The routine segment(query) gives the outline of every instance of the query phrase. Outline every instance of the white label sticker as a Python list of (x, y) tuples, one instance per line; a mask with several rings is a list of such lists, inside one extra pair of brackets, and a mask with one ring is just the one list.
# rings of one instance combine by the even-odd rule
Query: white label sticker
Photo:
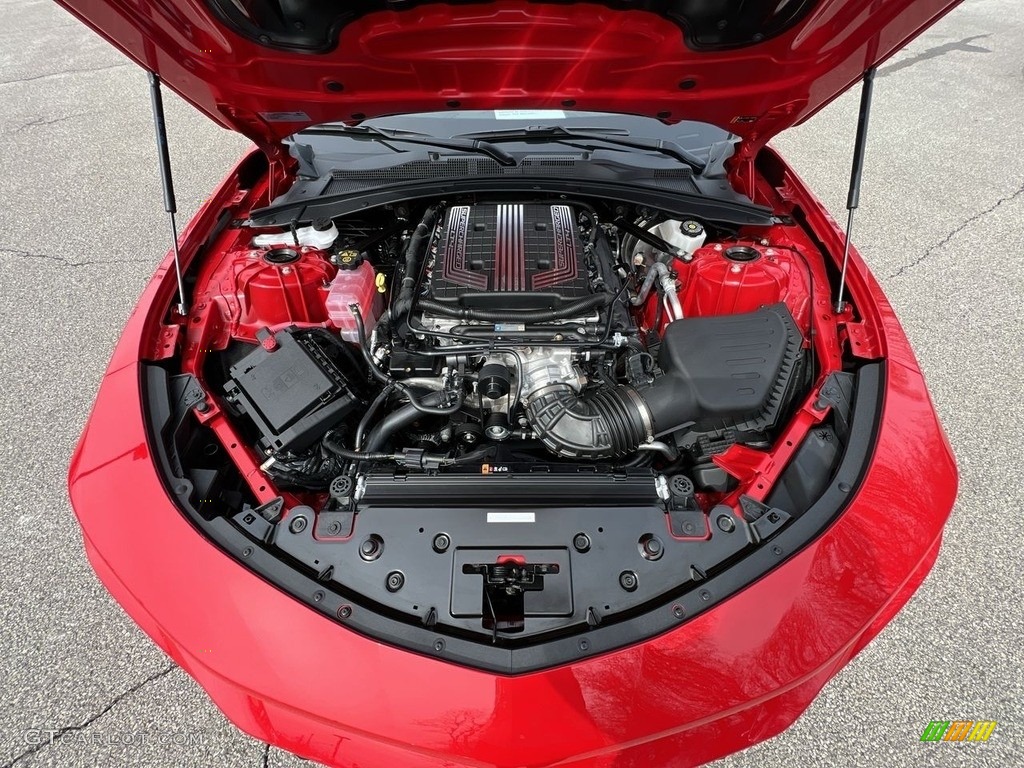
[(543, 120), (560, 119), (565, 117), (565, 112), (562, 110), (495, 110), (494, 115), (496, 120), (524, 120), (539, 119)]
[(487, 512), (487, 523), (535, 523), (535, 512)]

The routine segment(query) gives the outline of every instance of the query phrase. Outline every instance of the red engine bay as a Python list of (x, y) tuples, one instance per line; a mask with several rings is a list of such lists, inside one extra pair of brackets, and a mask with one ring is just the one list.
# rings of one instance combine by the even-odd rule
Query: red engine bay
[[(254, 246), (252, 231), (230, 229), (222, 235), (197, 278), (194, 307), (188, 320), (181, 368), (205, 384), (207, 359), (236, 341), (255, 345), (260, 329), (309, 328), (340, 329), (327, 305), (335, 279), (357, 275), (344, 261), (360, 257), (350, 249), (303, 245), (288, 231), (260, 235), (268, 244)], [(815, 379), (819, 384), (839, 367), (839, 340), (834, 316), (824, 294), (814, 297), (811, 285), (828, 283), (824, 263), (818, 251), (798, 226), (779, 224), (753, 238), (740, 234), (721, 240), (709, 240), (684, 258), (674, 257), (668, 263), (668, 274), (676, 289), (683, 318), (737, 315), (782, 302), (787, 306), (807, 346), (814, 345)], [(724, 500), (734, 505), (742, 494), (761, 500), (808, 430), (828, 412), (818, 407), (820, 396), (816, 386), (796, 407), (795, 415), (768, 451), (735, 443), (712, 457), (713, 462), (738, 481), (732, 491), (698, 491), (697, 496), (705, 510)], [(216, 397), (198, 417), (212, 429), (241, 469), (256, 499), (263, 503), (282, 495), (288, 499), (323, 498), (323, 494), (295, 489), (281, 491), (261, 468), (268, 458), (253, 450)], [(676, 318), (660, 291), (652, 291), (641, 304), (630, 310), (642, 334), (662, 334)], [(387, 301), (393, 288), (385, 268), (375, 268), (367, 258), (358, 265), (370, 273), (361, 283), (373, 288), (359, 303)], [(647, 269), (639, 264), (633, 283), (637, 291)]]

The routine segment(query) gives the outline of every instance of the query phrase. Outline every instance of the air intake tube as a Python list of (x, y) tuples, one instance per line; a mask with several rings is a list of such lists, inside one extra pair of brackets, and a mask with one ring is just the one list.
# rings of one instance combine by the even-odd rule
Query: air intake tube
[(732, 426), (758, 429), (773, 428), (793, 394), (801, 357), (802, 337), (784, 303), (746, 314), (681, 320), (668, 324), (658, 359), (662, 373), (650, 386), (581, 387), (579, 372), (555, 350), (535, 348), (535, 356), (524, 364), (524, 398), (527, 419), (540, 440), (556, 455), (580, 459), (618, 458), (633, 453), (644, 443), (691, 425), (706, 429), (719, 429)]
[(601, 389), (583, 397), (567, 384), (553, 384), (537, 392), (533, 393), (526, 408), (527, 418), (544, 445), (555, 454), (571, 458), (593, 459), (624, 456), (633, 452), (652, 435), (651, 414), (632, 388), (624, 386), (609, 390)]
[(533, 393), (526, 408), (527, 418), (540, 439), (555, 454), (570, 458), (593, 459), (620, 457), (634, 453), (640, 445), (653, 439), (656, 434), (678, 428), (695, 419), (698, 409), (687, 387), (674, 376), (666, 376), (641, 391), (629, 386), (621, 386), (580, 394), (567, 384), (555, 383)]

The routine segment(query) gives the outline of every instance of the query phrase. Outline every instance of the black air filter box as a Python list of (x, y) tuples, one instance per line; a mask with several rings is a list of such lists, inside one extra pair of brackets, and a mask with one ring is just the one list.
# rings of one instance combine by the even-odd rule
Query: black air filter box
[[(799, 383), (803, 357), (803, 339), (787, 306), (781, 303), (744, 314), (689, 318), (670, 323), (665, 331), (659, 353), (659, 364), (668, 381), (643, 392), (658, 421), (680, 423), (683, 415), (695, 414), (693, 428), (698, 431), (730, 429), (763, 431), (774, 427), (790, 402)], [(677, 387), (667, 386), (671, 381), (679, 383)]]
[(291, 328), (272, 334), (260, 332), (261, 345), (230, 368), (225, 390), (231, 409), (250, 418), (260, 432), (259, 444), (264, 450), (296, 452), (305, 449), (351, 412), (360, 403), (339, 365), (339, 357), (333, 347), (341, 342), (330, 338), (322, 329), (302, 330)]

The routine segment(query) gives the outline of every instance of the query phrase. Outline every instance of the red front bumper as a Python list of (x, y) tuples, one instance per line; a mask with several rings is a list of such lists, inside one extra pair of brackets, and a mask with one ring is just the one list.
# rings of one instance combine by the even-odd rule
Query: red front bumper
[(203, 538), (171, 503), (153, 467), (142, 420), (137, 366), (132, 363), (107, 374), (70, 472), (71, 498), (83, 529), (88, 555), (107, 588), (144, 630), (204, 687), (227, 716), (247, 733), (303, 756), (338, 766), (694, 766), (773, 736), (792, 723), (831, 676), (879, 631), (922, 581), (936, 557), (942, 528), (955, 497), (955, 467), (917, 370), (890, 359), (884, 412), (873, 463), (850, 507), (821, 538), (739, 594), (665, 635), (626, 649), (551, 670), (512, 678), (471, 670), (376, 643), (330, 621), (248, 571)]
[[(667, 633), (637, 645), (542, 672), (507, 678), (424, 657), (370, 640), (330, 620), (259, 578), (204, 538), (172, 504), (155, 469), (141, 412), (139, 352), (155, 332), (150, 307), (167, 303), (172, 288), (165, 263), (145, 293), (116, 350), (69, 472), (71, 498), (83, 530), (87, 554), (107, 588), (144, 631), (202, 685), (231, 721), (253, 736), (308, 758), (339, 766), (453, 767), (458, 766), (694, 766), (772, 737), (794, 722), (825, 683), (885, 625), (921, 583), (933, 563), (956, 492), (956, 467), (911, 350), (884, 296), (853, 253), (853, 286), (870, 297), (887, 353), (884, 401), (873, 460), (845, 513), (817, 540), (749, 587)], [(218, 208), (209, 205), (192, 224), (195, 232), (209, 225)]]

